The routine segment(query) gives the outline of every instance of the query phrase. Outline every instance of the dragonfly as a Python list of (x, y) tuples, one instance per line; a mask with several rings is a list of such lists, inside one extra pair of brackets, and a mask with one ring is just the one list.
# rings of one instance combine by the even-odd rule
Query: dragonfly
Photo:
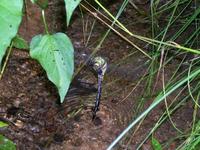
[(94, 83), (91, 83), (81, 78), (85, 75), (81, 74), (77, 75), (73, 82), (72, 88), (70, 90), (68, 94), (68, 97), (72, 98), (74, 95), (74, 93), (76, 93), (75, 95), (87, 95), (91, 93), (97, 92), (93, 109), (92, 110), (92, 119), (93, 121), (96, 117), (96, 114), (99, 110), (101, 97), (102, 91), (102, 84), (104, 77), (105, 74), (108, 70), (108, 65), (106, 59), (100, 56), (92, 56), (92, 57), (87, 54), (83, 53), (76, 53), (75, 56), (76, 56), (75, 63), (78, 65), (84, 63), (86, 70), (89, 69), (97, 79), (97, 89)]
[(104, 77), (105, 74), (107, 69), (107, 63), (105, 59), (101, 57), (97, 56), (98, 57), (91, 58), (91, 60), (89, 62), (89, 66), (91, 66), (91, 67), (96, 74), (97, 76), (98, 85), (97, 88), (97, 93), (95, 103), (93, 110), (93, 114), (92, 119), (94, 120), (96, 118), (96, 114), (98, 110), (99, 112), (100, 102), (102, 90), (102, 84)]

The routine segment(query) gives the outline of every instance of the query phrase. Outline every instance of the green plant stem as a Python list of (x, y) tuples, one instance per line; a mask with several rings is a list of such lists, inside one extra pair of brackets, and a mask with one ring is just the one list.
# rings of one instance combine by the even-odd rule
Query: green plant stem
[(113, 149), (116, 144), (124, 137), (127, 132), (131, 129), (143, 118), (153, 109), (165, 99), (165, 97), (169, 96), (169, 95), (184, 84), (189, 80), (194, 78), (195, 77), (200, 74), (200, 70), (198, 69), (197, 69), (194, 71), (188, 76), (184, 78), (183, 78), (180, 80), (175, 84), (171, 86), (167, 89), (165, 94), (161, 93), (156, 97), (154, 101), (144, 112), (131, 122), (127, 128), (111, 143), (107, 149), (108, 150), (109, 150)]
[(0, 73), (0, 81), (2, 79), (4, 71), (5, 71), (6, 66), (8, 62), (9, 57), (11, 53), (13, 45), (13, 42), (11, 42), (11, 44), (9, 48), (8, 52), (5, 59), (2, 69)]
[(45, 13), (43, 9), (42, 11), (42, 17), (45, 28), (46, 35), (47, 34), (49, 34), (47, 23), (45, 17)]
[(199, 91), (196, 99), (196, 102), (194, 104), (193, 119), (192, 131), (191, 134), (194, 134), (195, 132), (195, 128), (197, 115), (198, 109), (199, 109), (197, 103), (198, 105), (199, 95), (200, 97), (200, 93)]

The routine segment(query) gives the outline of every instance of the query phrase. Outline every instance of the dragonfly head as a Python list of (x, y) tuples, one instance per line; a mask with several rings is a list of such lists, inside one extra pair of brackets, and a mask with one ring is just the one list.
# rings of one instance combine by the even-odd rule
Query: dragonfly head
[(91, 60), (92, 68), (99, 76), (99, 74), (103, 76), (104, 76), (105, 73), (107, 69), (107, 63), (105, 59), (101, 57), (97, 56), (99, 57), (95, 57)]

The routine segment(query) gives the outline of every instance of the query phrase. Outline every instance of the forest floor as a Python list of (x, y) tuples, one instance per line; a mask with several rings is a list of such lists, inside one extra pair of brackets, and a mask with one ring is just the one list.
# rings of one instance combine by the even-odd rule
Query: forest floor
[[(30, 58), (28, 52), (17, 49), (13, 49), (12, 54), (10, 58), (5, 72), (3, 78), (0, 83), (0, 118), (7, 120), (10, 124), (9, 128), (1, 129), (0, 132), (7, 137), (15, 142), (19, 150), (28, 150), (36, 149), (41, 150), (45, 149), (52, 150), (105, 150), (116, 137), (136, 116), (134, 113), (137, 103), (142, 96), (145, 85), (143, 82), (126, 98), (132, 90), (139, 78), (147, 72), (147, 66), (143, 64), (149, 59), (115, 34), (111, 32), (95, 55), (105, 57), (108, 63), (113, 69), (107, 73), (103, 85), (102, 99), (100, 109), (95, 120), (92, 122), (92, 109), (95, 100), (96, 92), (90, 92), (83, 88), (79, 92), (79, 86), (73, 83), (70, 89), (76, 89), (75, 92), (71, 90), (66, 98), (64, 103), (60, 105), (56, 103), (59, 97), (55, 88), (48, 80), (44, 71), (38, 63)], [(66, 31), (73, 43), (77, 52), (89, 54), (92, 52), (96, 45), (108, 28), (98, 21), (96, 21), (95, 26), (88, 43), (86, 45), (87, 38), (94, 19), (90, 14), (84, 14), (84, 21), (87, 22), (88, 30), (83, 32), (83, 19), (76, 12), (75, 16), (70, 27)], [(119, 144), (115, 149), (126, 149), (135, 150), (138, 145), (142, 140), (154, 124), (165, 109), (164, 104), (160, 104), (151, 114), (147, 116), (137, 132)], [(134, 33), (145, 36), (149, 36), (150, 30), (150, 24), (142, 20), (143, 16), (138, 14), (130, 5), (120, 17), (120, 21), (127, 25), (127, 28)], [(190, 125), (190, 121), (192, 118), (192, 105), (185, 105), (172, 116), (172, 119), (179, 129), (186, 130)], [(162, 143), (177, 135), (177, 131), (173, 127), (169, 121), (165, 121), (153, 135)], [(96, 83), (95, 77), (86, 70), (88, 69), (83, 69), (79, 78)], [(172, 63), (166, 67), (166, 78), (167, 80), (176, 68)], [(120, 2), (110, 5), (109, 9), (115, 14), (117, 10), (120, 6)], [(143, 145), (142, 149), (147, 150), (151, 150), (151, 141), (149, 140)], [(146, 44), (134, 39), (130, 39), (136, 44), (145, 49)], [(178, 140), (169, 144), (168, 149), (173, 150), (177, 145)], [(144, 105), (143, 110), (151, 104), (154, 97), (151, 97)], [(162, 86), (159, 79), (157, 90)], [(140, 7), (145, 9), (148, 4)], [(130, 141), (127, 147), (125, 143)], [(75, 57), (77, 62), (79, 58)], [(169, 99), (175, 96), (171, 95)]]

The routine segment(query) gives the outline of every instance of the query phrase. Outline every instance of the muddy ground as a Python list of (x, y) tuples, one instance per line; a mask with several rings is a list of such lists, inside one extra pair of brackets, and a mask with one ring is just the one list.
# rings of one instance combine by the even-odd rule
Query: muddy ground
[[(1, 133), (16, 143), (18, 150), (41, 150), (45, 149), (52, 150), (102, 150), (107, 148), (108, 146), (136, 115), (134, 110), (137, 106), (137, 102), (141, 97), (145, 86), (142, 82), (129, 97), (125, 99), (141, 76), (145, 74), (147, 70), (147, 66), (143, 64), (149, 59), (134, 48), (114, 33), (111, 32), (102, 45), (96, 54), (105, 57), (111, 67), (110, 71), (106, 75), (103, 85), (102, 103), (96, 119), (92, 122), (92, 109), (94, 104), (96, 92), (95, 85), (88, 87), (80, 87), (78, 80), (88, 81), (95, 84), (97, 80), (86, 68), (82, 69), (77, 77), (73, 82), (64, 103), (60, 105), (57, 102), (59, 97), (56, 89), (48, 80), (44, 71), (38, 63), (30, 58), (28, 52), (17, 49), (13, 49), (12, 54), (10, 58), (5, 72), (3, 78), (0, 83), (0, 117), (9, 123), (10, 127), (0, 130)], [(62, 2), (57, 2), (58, 9), (55, 9), (51, 15), (50, 13), (53, 8), (52, 3), (47, 13), (49, 26), (51, 31), (62, 31), (67, 33), (72, 40), (76, 52), (90, 54), (98, 43), (108, 28), (98, 21), (96, 21), (95, 26), (88, 43), (86, 43), (94, 18), (84, 11), (84, 21), (82, 18), (78, 9), (75, 13), (72, 22), (69, 28), (65, 27)], [(44, 31), (41, 21), (39, 8), (27, 2), (27, 16), (25, 16), (19, 33), (28, 41), (35, 35)], [(128, 30), (141, 35), (149, 36), (150, 24), (144, 20), (144, 16), (140, 14), (129, 5), (120, 18), (120, 21), (127, 25)], [(135, 150), (136, 148), (165, 109), (164, 105), (160, 105), (159, 107), (146, 117), (140, 128), (131, 139), (128, 146), (122, 142), (115, 149), (126, 149)], [(189, 128), (192, 114), (192, 105), (188, 104), (178, 110), (172, 118), (178, 128), (183, 130)], [(154, 135), (162, 143), (166, 142), (178, 132), (174, 129), (169, 121), (165, 122)], [(122, 1), (118, 1), (107, 6), (114, 15)], [(171, 64), (166, 67), (166, 78), (169, 78), (176, 66)], [(141, 149), (148, 150), (152, 149), (150, 141), (147, 141)], [(148, 3), (142, 3), (139, 7), (148, 13)], [(170, 143), (167, 149), (173, 150), (177, 145), (178, 141)], [(146, 45), (138, 40), (131, 39), (135, 43), (144, 49)], [(151, 97), (144, 106), (143, 110), (148, 107), (151, 103), (154, 97)], [(76, 55), (77, 69), (81, 61)], [(83, 25), (87, 24), (88, 28), (83, 31)], [(57, 18), (58, 13), (62, 15)], [(158, 90), (160, 85), (158, 80)], [(172, 94), (171, 99), (174, 99)]]

